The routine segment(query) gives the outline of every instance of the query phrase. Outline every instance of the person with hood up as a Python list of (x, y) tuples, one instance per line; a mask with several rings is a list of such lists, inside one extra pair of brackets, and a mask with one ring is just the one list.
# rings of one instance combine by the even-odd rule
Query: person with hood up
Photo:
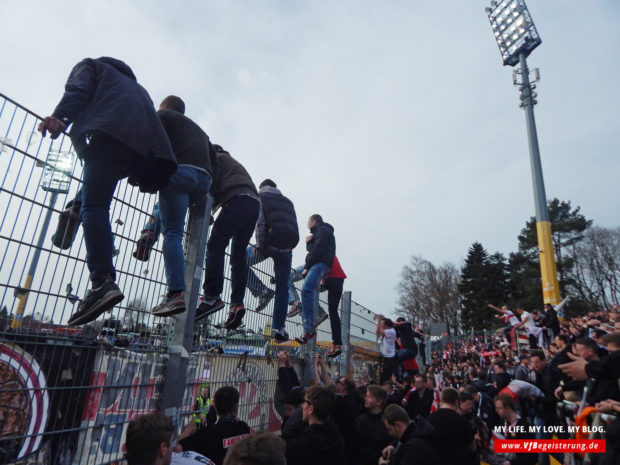
[(393, 404), (386, 407), (382, 417), (384, 424), (390, 435), (398, 441), (396, 446), (390, 445), (383, 450), (382, 457), (378, 460), (379, 465), (404, 465), (408, 464), (425, 465), (437, 465), (437, 461), (433, 446), (433, 440), (435, 433), (434, 427), (426, 420), (419, 416), (412, 420), (401, 406)]
[(314, 327), (315, 319), (315, 297), (320, 282), (327, 274), (332, 266), (336, 250), (336, 243), (334, 235), (334, 228), (329, 224), (324, 222), (321, 215), (315, 214), (309, 218), (307, 225), (311, 233), (306, 239), (307, 254), (304, 267), (301, 274), (305, 279), (302, 289), (302, 322), (304, 334), (294, 339), (301, 344), (305, 344), (316, 335)]
[(333, 393), (325, 387), (315, 385), (307, 388), (302, 406), (303, 419), (309, 426), (302, 434), (288, 441), (286, 447), (287, 464), (302, 465), (341, 465), (346, 462), (344, 441), (336, 425), (330, 419), (334, 409), (335, 401)]
[(68, 325), (81, 325), (92, 321), (125, 298), (116, 283), (116, 274), (113, 262), (113, 244), (109, 213), (112, 198), (118, 181), (126, 177), (143, 191), (153, 193), (164, 187), (178, 166), (168, 138), (158, 118), (148, 92), (138, 83), (132, 70), (122, 61), (107, 56), (96, 59), (88, 58), (81, 61), (72, 69), (65, 86), (65, 92), (51, 116), (44, 118), (37, 128), (45, 138), (48, 131), (54, 140), (70, 125), (69, 135), (78, 157), (83, 161), (81, 219), (87, 253), (86, 258), (92, 287), (81, 301), (76, 312), (69, 318)]

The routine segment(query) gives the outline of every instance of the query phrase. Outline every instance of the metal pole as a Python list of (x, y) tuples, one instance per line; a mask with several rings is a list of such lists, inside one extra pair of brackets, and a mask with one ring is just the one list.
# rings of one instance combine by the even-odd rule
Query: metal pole
[(186, 311), (175, 316), (174, 330), (168, 348), (168, 358), (164, 383), (162, 391), (161, 410), (168, 416), (172, 418), (175, 425), (178, 423), (186, 387), (186, 376), (190, 353), (192, 349), (194, 322), (196, 309), (202, 276), (212, 203), (212, 198), (209, 194), (205, 203), (200, 205), (190, 206), (190, 213), (188, 225), (189, 232), (186, 240), (185, 275), (186, 289)]
[(350, 364), (351, 347), (350, 338), (351, 316), (352, 296), (351, 291), (345, 291), (341, 298), (342, 317), (341, 320), (343, 348), (343, 355), (341, 361), (341, 367), (340, 371), (341, 375), (348, 376), (349, 372)]
[(11, 329), (18, 329), (21, 325), (22, 320), (29, 293), (40, 256), (42, 247), (47, 233), (53, 212), (54, 206), (58, 196), (58, 191), (51, 190), (48, 208), (46, 213), (38, 239), (31, 262), (29, 270), (23, 287), (15, 290), (15, 295), (19, 297), (19, 303), (13, 320), (11, 324)]
[(560, 302), (560, 297), (551, 231), (551, 227), (548, 210), (541, 162), (533, 107), (535, 103), (532, 93), (525, 53), (521, 52), (520, 57), (520, 69), (522, 81), (520, 85), (522, 105), (525, 111), (529, 145), (530, 159), (534, 192), (540, 265), (542, 281), (543, 298), (544, 302), (556, 305)]
[[(310, 381), (314, 379), (314, 362), (316, 355), (317, 340), (319, 332), (318, 331), (318, 326), (315, 330), (316, 336), (304, 345), (304, 371), (303, 380), (305, 385), (308, 385)], [(314, 296), (313, 314), (312, 321), (316, 323), (318, 313), (320, 294), (320, 284), (317, 285)]]

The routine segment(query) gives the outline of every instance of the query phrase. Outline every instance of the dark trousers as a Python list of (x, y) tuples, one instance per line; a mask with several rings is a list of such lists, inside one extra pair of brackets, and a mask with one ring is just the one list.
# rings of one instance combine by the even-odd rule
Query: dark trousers
[(324, 286), (328, 293), (328, 307), (330, 323), (331, 324), (332, 340), (334, 345), (342, 345), (341, 326), (341, 322), (338, 311), (343, 291), (343, 287), (344, 279), (340, 278), (326, 278), (324, 281)]
[(213, 226), (207, 245), (205, 272), (205, 280), (203, 286), (205, 298), (214, 298), (219, 296), (223, 291), (225, 250), (232, 238), (230, 263), (231, 269), (231, 291), (230, 304), (243, 304), (248, 275), (248, 267), (246, 259), (246, 248), (253, 233), (258, 218), (260, 205), (258, 199), (245, 195), (238, 195), (229, 200), (222, 208)]
[(111, 203), (118, 181), (132, 174), (136, 169), (140, 156), (122, 144), (105, 135), (93, 135), (81, 156), (84, 162), (82, 179), (83, 183), (81, 191), (82, 203), (80, 213), (86, 250), (86, 259), (90, 274), (90, 278), (97, 286), (101, 280), (109, 277), (115, 278), (115, 269), (113, 263), (113, 239), (109, 217), (109, 211)]
[(381, 360), (381, 367), (380, 384), (387, 380), (390, 380), (395, 371), (398, 364), (398, 360), (397, 357), (388, 358), (382, 357)]

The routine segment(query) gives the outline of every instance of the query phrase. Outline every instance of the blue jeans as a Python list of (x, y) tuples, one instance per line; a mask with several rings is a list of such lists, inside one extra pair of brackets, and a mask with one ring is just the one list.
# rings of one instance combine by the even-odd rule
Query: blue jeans
[(300, 301), (299, 295), (293, 283), (304, 279), (301, 273), (304, 268), (304, 264), (291, 270), (289, 279), (288, 288), (288, 302), (290, 306), (295, 302)]
[(82, 178), (82, 203), (80, 213), (86, 250), (86, 258), (91, 280), (94, 286), (107, 277), (116, 278), (115, 269), (113, 263), (113, 239), (109, 217), (109, 211), (114, 192), (119, 181), (132, 173), (137, 165), (139, 155), (133, 153), (129, 148), (109, 137), (99, 134), (93, 135), (81, 156), (84, 162)]
[[(273, 311), (272, 330), (284, 330), (287, 310), (288, 288), (289, 277), (291, 269), (292, 257), (292, 251), (285, 252), (267, 249), (260, 251), (250, 245), (246, 250), (247, 261), (248, 265), (253, 265), (262, 262), (268, 258), (272, 258), (274, 262), (275, 286), (274, 313)], [(269, 290), (249, 267), (248, 272), (248, 288), (254, 296), (258, 296)]]
[(396, 350), (396, 357), (398, 361), (398, 364), (396, 368), (396, 373), (399, 378), (402, 378), (405, 370), (402, 364), (403, 361), (409, 360), (417, 357), (417, 351), (413, 349), (409, 348), (402, 349)]
[[(143, 229), (153, 231), (156, 237), (160, 235), (162, 227), (160, 216), (160, 207), (159, 202), (156, 202), (154, 206), (150, 217), (146, 224), (145, 224)], [(208, 181), (211, 182), (210, 176)]]
[(260, 205), (258, 199), (245, 195), (237, 195), (228, 201), (222, 208), (212, 228), (207, 245), (205, 268), (205, 280), (203, 286), (205, 298), (211, 299), (220, 297), (224, 282), (224, 268), (225, 250), (232, 238), (230, 263), (232, 287), (230, 303), (234, 305), (243, 303), (248, 274), (248, 267), (246, 259), (246, 248), (252, 235), (258, 218)]
[(315, 297), (321, 280), (329, 271), (330, 267), (323, 263), (317, 263), (311, 267), (306, 275), (302, 289), (302, 322), (304, 333), (311, 334), (314, 330), (314, 325), (316, 317), (315, 312)]
[(166, 187), (159, 192), (159, 209), (164, 239), (163, 246), (163, 251), (167, 282), (169, 291), (185, 291), (185, 260), (182, 243), (185, 226), (185, 220), (190, 203), (204, 203), (211, 184), (211, 177), (206, 173), (190, 166), (179, 166), (177, 170), (171, 177)]

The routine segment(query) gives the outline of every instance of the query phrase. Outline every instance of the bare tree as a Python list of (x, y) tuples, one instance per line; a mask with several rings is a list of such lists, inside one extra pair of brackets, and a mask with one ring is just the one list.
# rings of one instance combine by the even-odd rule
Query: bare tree
[(418, 256), (412, 256), (409, 264), (404, 266), (401, 275), (401, 280), (398, 286), (399, 295), (399, 306), (396, 312), (407, 317), (412, 322), (428, 326), (432, 323), (446, 322), (449, 334), (457, 334), (460, 330), (460, 317), (461, 299), (458, 286), (460, 278), (459, 269), (451, 263), (445, 263), (438, 266)]
[(138, 332), (142, 327), (147, 326), (150, 313), (148, 305), (140, 299), (135, 299), (130, 301), (127, 305), (123, 319), (123, 326), (127, 329), (131, 329)]
[(570, 250), (571, 257), (575, 264), (573, 272), (574, 285), (572, 290), (593, 309), (605, 309), (613, 304), (618, 305), (620, 297), (620, 227), (613, 228), (593, 227), (586, 231), (583, 240), (575, 244)]

